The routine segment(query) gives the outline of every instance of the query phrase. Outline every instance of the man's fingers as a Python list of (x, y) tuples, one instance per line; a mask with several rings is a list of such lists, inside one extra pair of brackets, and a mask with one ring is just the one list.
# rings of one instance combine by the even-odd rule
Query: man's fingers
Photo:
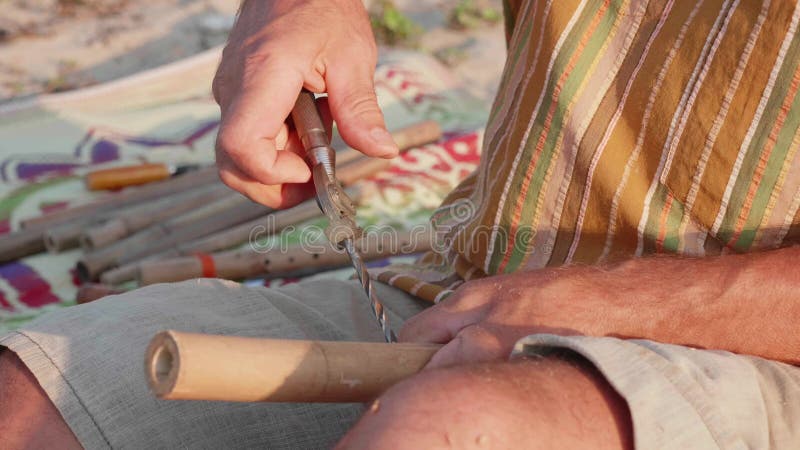
[(372, 68), (368, 69), (359, 65), (328, 67), (327, 84), (331, 112), (343, 139), (352, 147), (369, 156), (389, 158), (396, 156), (399, 151), (391, 136), (387, 130), (382, 113), (378, 105), (374, 89)]
[(463, 328), (476, 323), (485, 316), (485, 305), (480, 306), (466, 310), (459, 310), (451, 300), (452, 296), (446, 300), (449, 304), (441, 303), (420, 313), (406, 321), (398, 334), (399, 340), (405, 342), (436, 343), (447, 343), (460, 332)]
[(463, 329), (448, 343), (435, 354), (425, 369), (498, 360), (506, 359), (509, 352), (499, 338), (490, 330), (480, 325), (472, 325)]
[(266, 57), (250, 64), (246, 73), (242, 89), (223, 112), (223, 117), (217, 141), (217, 150), (226, 154), (238, 169), (252, 179), (264, 184), (299, 183), (306, 182), (310, 177), (310, 171), (304, 160), (295, 153), (280, 151), (276, 140), (303, 84), (302, 72), (286, 67), (277, 66), (274, 60)]
[(313, 196), (314, 192), (314, 187), (311, 181), (305, 183), (277, 185), (266, 185), (254, 180), (242, 171), (223, 153), (218, 153), (217, 157), (220, 179), (229, 187), (245, 195), (253, 201), (263, 205), (278, 209), (284, 209), (295, 205)]

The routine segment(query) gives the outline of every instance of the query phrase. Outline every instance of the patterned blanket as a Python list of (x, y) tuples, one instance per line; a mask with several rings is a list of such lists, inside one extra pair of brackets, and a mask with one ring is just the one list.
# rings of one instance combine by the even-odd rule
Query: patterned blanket
[[(46, 96), (0, 105), (0, 234), (18, 229), (20, 220), (91, 200), (95, 195), (84, 188), (81, 176), (89, 169), (146, 162), (189, 163), (211, 163), (219, 113), (210, 94), (210, 84), (221, 50), (215, 49), (189, 59), (125, 79), (74, 92)], [(476, 167), (488, 106), (466, 93), (456, 79), (433, 58), (416, 52), (389, 51), (384, 54), (375, 75), (376, 91), (391, 130), (426, 119), (438, 120), (446, 134), (442, 142), (414, 149), (395, 161), (390, 169), (361, 182), (362, 202), (357, 215), (362, 224), (386, 224), (402, 229), (426, 222), (431, 211), (448, 191)], [(51, 309), (74, 304), (77, 282), (72, 269), (81, 251), (77, 249), (57, 254), (40, 254), (0, 266), (0, 332), (11, 329)], [(314, 276), (337, 277), (349, 276), (353, 271), (343, 270)], [(273, 285), (294, 280), (272, 280)]]

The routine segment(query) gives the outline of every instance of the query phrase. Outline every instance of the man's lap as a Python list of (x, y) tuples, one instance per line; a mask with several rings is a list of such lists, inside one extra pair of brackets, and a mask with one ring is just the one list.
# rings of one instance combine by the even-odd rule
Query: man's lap
[(643, 340), (630, 340), (576, 336), (567, 337), (541, 334), (529, 336), (517, 342), (512, 356), (528, 356), (546, 355), (553, 351), (574, 353), (592, 363), (627, 403), (631, 414), (636, 448), (672, 449), (743, 448), (800, 448), (800, 368), (760, 358), (738, 355), (729, 352), (704, 350)]
[[(314, 448), (331, 446), (348, 428), (362, 411), (360, 405), (248, 404), (161, 401), (149, 394), (143, 374), (143, 353), (150, 336), (164, 329), (250, 336), (308, 339), (378, 341), (382, 338), (357, 283), (327, 280), (304, 283), (276, 289), (253, 288), (216, 280), (197, 280), (171, 285), (158, 285), (50, 314), (12, 334), (0, 338), (0, 344), (13, 349), (33, 373), (85, 447), (270, 447)], [(744, 443), (756, 448), (796, 442), (800, 419), (800, 370), (783, 364), (721, 352), (710, 352), (644, 341), (541, 335), (521, 339), (516, 351), (531, 354), (562, 347), (576, 352), (592, 362), (630, 405), (635, 436), (640, 448), (729, 446)], [(378, 284), (378, 294), (386, 305), (395, 328), (426, 305), (393, 288)]]
[[(119, 447), (156, 448), (170, 447), (211, 448), (268, 447), (327, 448), (350, 427), (361, 412), (361, 405), (251, 404), (164, 401), (156, 399), (148, 390), (143, 371), (144, 351), (149, 340), (156, 332), (166, 329), (233, 335), (306, 339), (380, 341), (383, 335), (375, 325), (359, 283), (330, 280), (303, 283), (276, 289), (252, 288), (229, 282), (204, 279), (169, 285), (158, 285), (49, 314), (15, 332), (0, 338), (0, 344), (13, 350), (33, 373), (85, 448)], [(386, 305), (395, 326), (425, 306), (395, 288), (378, 286), (378, 293)]]

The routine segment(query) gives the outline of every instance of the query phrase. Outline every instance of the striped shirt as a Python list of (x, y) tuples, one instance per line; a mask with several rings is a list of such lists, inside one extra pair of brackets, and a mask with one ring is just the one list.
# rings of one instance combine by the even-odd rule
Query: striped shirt
[(438, 234), (436, 249), (413, 266), (385, 269), (376, 277), (430, 301), (439, 301), (466, 279), (574, 263), (593, 264), (656, 253), (698, 256), (771, 249), (800, 242), (800, 95), (800, 7), (792, 0), (509, 0), (505, 6), (509, 56), (484, 135), (482, 159), (479, 168), (451, 193), (431, 219)]

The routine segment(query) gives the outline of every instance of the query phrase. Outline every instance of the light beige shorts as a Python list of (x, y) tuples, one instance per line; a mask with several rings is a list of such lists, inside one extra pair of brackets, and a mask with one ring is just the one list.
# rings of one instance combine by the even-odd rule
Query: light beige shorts
[[(358, 283), (328, 280), (308, 282), (276, 289), (246, 287), (235, 283), (207, 279), (151, 287), (51, 313), (17, 331), (0, 337), (0, 344), (13, 350), (29, 367), (85, 448), (328, 448), (356, 421), (362, 406), (354, 404), (241, 404), (214, 402), (161, 401), (153, 397), (145, 384), (142, 354), (154, 333), (166, 329), (232, 335), (309, 339), (381, 341), (381, 337)], [(556, 348), (572, 349), (593, 363), (629, 404), (633, 420), (636, 446), (640, 449), (736, 448), (800, 448), (800, 369), (774, 362), (722, 352), (704, 351), (646, 341), (542, 335), (532, 335), (518, 342), (516, 353), (545, 353)], [(395, 328), (427, 305), (393, 288), (379, 284), (377, 293), (386, 305)]]

